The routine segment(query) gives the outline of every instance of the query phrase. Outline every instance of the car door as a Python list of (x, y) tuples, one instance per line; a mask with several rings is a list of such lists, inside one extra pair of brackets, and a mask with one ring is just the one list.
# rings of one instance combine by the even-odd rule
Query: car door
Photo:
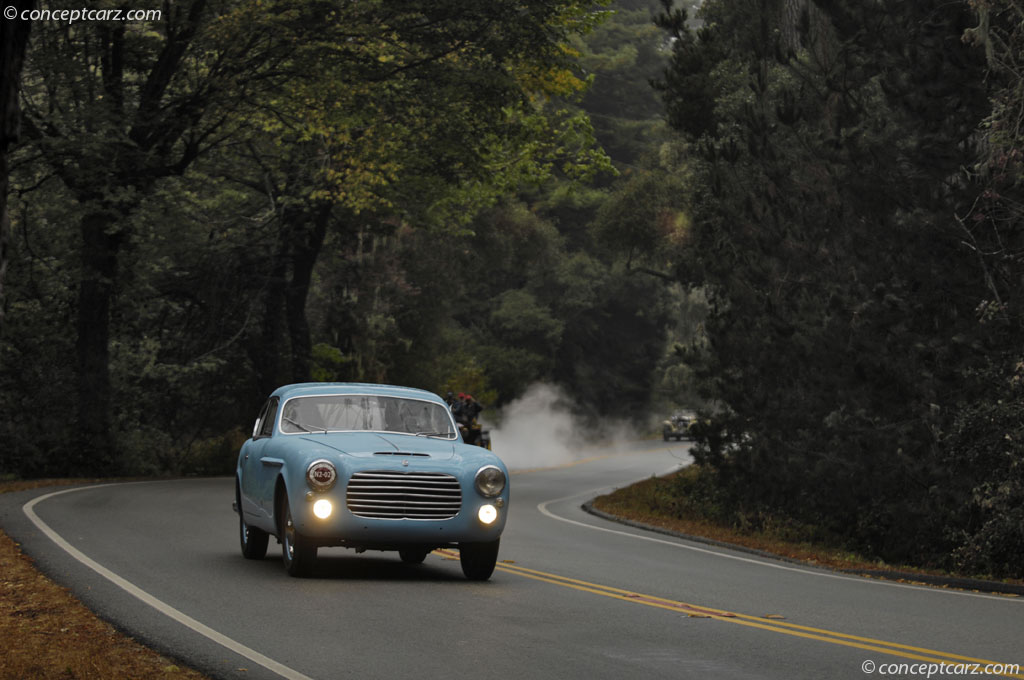
[(271, 470), (262, 460), (268, 455), (267, 451), (273, 438), (279, 402), (279, 397), (271, 397), (265, 404), (257, 421), (252, 438), (245, 445), (242, 456), (240, 484), (243, 510), (248, 516), (263, 519), (270, 517), (273, 501), (273, 492), (274, 478), (277, 468)]

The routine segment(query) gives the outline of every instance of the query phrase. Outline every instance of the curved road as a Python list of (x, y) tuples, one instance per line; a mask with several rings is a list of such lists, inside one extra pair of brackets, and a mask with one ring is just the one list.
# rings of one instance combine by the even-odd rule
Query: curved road
[(292, 579), (285, 576), (276, 543), (263, 562), (245, 561), (239, 554), (230, 478), (136, 483), (0, 495), (0, 523), (44, 569), (103, 616), (148, 643), (222, 678), (564, 678), (621, 680), (625, 678), (861, 678), (872, 675), (916, 677), (984, 674), (987, 663), (1022, 664), (1015, 674), (1024, 678), (1024, 599), (922, 587), (845, 576), (696, 544), (609, 523), (581, 512), (580, 504), (603, 490), (676, 468), (683, 447), (645, 442), (626, 452), (600, 455), (567, 467), (513, 473), (511, 512), (495, 574), (488, 583), (472, 583), (463, 579), (456, 555), (432, 554), (422, 566), (403, 565), (394, 554), (321, 549), (314, 579)]

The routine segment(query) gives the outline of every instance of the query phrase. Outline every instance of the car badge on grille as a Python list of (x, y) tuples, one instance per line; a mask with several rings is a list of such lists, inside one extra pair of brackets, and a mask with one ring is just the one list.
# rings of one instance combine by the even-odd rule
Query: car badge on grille
[(409, 461), (407, 459), (403, 459), (402, 461), (402, 465), (405, 467), (407, 467), (409, 465)]

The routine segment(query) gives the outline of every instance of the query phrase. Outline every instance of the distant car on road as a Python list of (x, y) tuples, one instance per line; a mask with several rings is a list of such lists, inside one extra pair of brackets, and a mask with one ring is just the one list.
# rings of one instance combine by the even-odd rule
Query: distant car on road
[(663, 422), (662, 427), (663, 441), (669, 441), (673, 439), (679, 441), (692, 438), (691, 428), (697, 420), (689, 414), (679, 412), (673, 415), (668, 419)]
[(241, 552), (247, 559), (263, 559), (271, 535), (281, 543), (284, 565), (290, 576), (309, 576), (320, 546), (342, 546), (358, 550), (397, 551), (405, 563), (421, 563), (434, 548), (458, 548), (463, 572), (471, 580), (488, 580), (496, 565), (500, 537), (506, 521), (509, 500), (508, 471), (503, 462), (488, 449), (464, 444), (447, 403), (435, 394), (413, 388), (355, 383), (311, 383), (283, 386), (271, 394), (260, 411), (251, 438), (242, 445), (237, 462), (235, 509), (239, 516)]

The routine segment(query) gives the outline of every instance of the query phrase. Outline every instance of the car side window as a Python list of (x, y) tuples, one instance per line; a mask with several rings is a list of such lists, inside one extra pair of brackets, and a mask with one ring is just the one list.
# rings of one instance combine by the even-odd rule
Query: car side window
[(274, 397), (269, 400), (260, 425), (258, 436), (263, 437), (268, 437), (272, 435), (279, 401), (279, 397)]
[(264, 403), (260, 410), (253, 427), (252, 438), (257, 438), (260, 434), (260, 430), (262, 426), (262, 423), (269, 406), (269, 400)]

